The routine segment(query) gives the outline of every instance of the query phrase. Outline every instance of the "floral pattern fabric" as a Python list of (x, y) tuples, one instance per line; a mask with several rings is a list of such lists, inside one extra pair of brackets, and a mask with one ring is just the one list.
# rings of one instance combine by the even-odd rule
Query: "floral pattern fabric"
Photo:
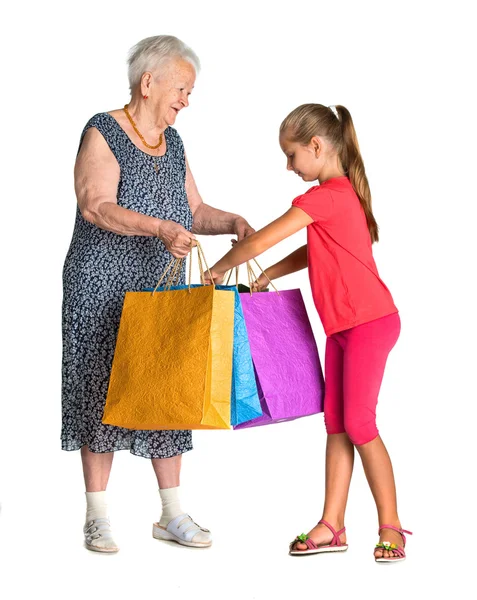
[[(147, 458), (167, 458), (181, 454), (192, 449), (192, 435), (190, 431), (132, 431), (101, 423), (107, 391), (124, 296), (126, 291), (140, 291), (155, 284), (172, 258), (160, 239), (153, 237), (119, 235), (96, 226), (85, 220), (77, 208), (74, 232), (63, 268), (63, 300), (62, 313), (63, 335), (62, 388), (62, 450), (77, 450), (86, 444), (92, 452), (109, 452), (128, 448), (133, 454)], [(80, 147), (87, 129), (94, 127), (102, 134), (120, 166), (120, 178), (117, 194), (118, 205), (143, 214), (177, 222), (190, 231), (192, 227), (192, 216), (185, 189), (186, 164), (182, 141), (176, 130), (170, 127), (165, 130), (166, 151), (163, 157), (152, 157), (135, 146), (116, 120), (107, 113), (99, 113), (89, 120), (82, 134)], [(185, 264), (179, 282), (185, 283)]]

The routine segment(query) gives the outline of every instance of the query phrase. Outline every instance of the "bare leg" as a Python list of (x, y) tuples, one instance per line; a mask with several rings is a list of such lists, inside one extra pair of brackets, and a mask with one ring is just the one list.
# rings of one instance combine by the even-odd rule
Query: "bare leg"
[[(328, 435), (326, 453), (326, 486), (323, 519), (330, 523), (338, 531), (344, 527), (344, 519), (354, 462), (354, 447), (346, 433)], [(333, 537), (330, 531), (325, 525), (316, 525), (308, 534), (311, 539), (319, 545), (329, 543)], [(298, 550), (306, 550), (307, 546), (298, 542), (295, 547)], [(346, 533), (339, 536), (342, 543), (346, 542)]]
[(157, 478), (159, 488), (163, 489), (176, 487), (180, 485), (180, 472), (181, 470), (182, 454), (174, 457), (161, 459), (151, 459), (152, 464)]
[[(180, 485), (180, 475), (182, 459), (182, 454), (174, 457), (163, 459), (151, 459), (152, 464), (157, 478), (162, 504), (162, 512), (160, 520), (153, 527), (153, 536), (157, 539), (161, 539), (172, 540), (185, 545), (199, 547), (209, 547), (212, 543), (212, 539), (210, 531), (200, 527), (180, 507), (179, 494), (178, 486)], [(180, 522), (188, 528), (184, 531), (174, 530), (175, 525), (170, 532), (168, 528), (171, 521), (178, 517), (182, 518)]]
[[(102, 504), (90, 505), (91, 497), (88, 501), (88, 506), (84, 531), (86, 547), (90, 550), (101, 552), (117, 552), (119, 548), (113, 538), (109, 522), (103, 512), (107, 509), (106, 504)], [(86, 491), (92, 493), (105, 492), (106, 490), (112, 465), (114, 454), (113, 452), (105, 453), (92, 453), (86, 445), (81, 448), (81, 454)]]
[[(387, 451), (380, 437), (380, 435), (370, 442), (356, 447), (360, 455), (366, 476), (377, 507), (379, 524), (390, 524), (400, 528), (401, 526), (397, 510), (397, 504), (395, 483), (392, 465)], [(380, 542), (387, 541), (402, 546), (403, 542), (401, 535), (393, 530), (386, 529), (381, 532), (380, 538)], [(375, 552), (375, 557), (392, 557), (393, 553), (378, 548)]]
[(105, 491), (107, 486), (112, 465), (114, 454), (113, 452), (105, 453), (92, 453), (86, 445), (81, 448), (81, 454), (86, 491), (91, 492)]

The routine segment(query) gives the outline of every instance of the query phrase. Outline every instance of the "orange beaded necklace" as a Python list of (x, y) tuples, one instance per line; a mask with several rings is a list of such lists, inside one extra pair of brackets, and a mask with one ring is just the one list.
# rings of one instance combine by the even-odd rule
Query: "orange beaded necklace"
[(159, 141), (157, 145), (149, 145), (146, 141), (144, 137), (139, 131), (137, 127), (128, 110), (128, 104), (126, 104), (123, 109), (134, 130), (141, 140), (146, 147), (150, 149), (158, 149), (161, 145), (163, 141), (163, 133), (160, 134)]

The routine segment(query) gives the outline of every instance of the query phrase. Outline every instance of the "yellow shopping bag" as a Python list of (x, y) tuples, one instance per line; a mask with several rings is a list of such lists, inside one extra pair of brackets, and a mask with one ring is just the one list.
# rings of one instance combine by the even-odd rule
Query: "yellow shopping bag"
[(137, 430), (200, 429), (230, 429), (234, 304), (234, 292), (219, 290), (211, 285), (151, 292), (127, 292), (125, 296), (103, 419), (103, 423)]

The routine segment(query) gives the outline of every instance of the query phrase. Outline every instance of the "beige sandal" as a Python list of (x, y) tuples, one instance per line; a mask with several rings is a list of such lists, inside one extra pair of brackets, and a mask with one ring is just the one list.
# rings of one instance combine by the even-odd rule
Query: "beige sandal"
[(83, 529), (85, 540), (85, 546), (88, 550), (105, 553), (114, 553), (119, 551), (119, 548), (113, 539), (110, 522), (108, 518), (98, 518), (90, 520), (86, 523)]
[(171, 541), (190, 547), (202, 548), (211, 546), (212, 542), (212, 538), (209, 530), (201, 527), (193, 521), (191, 517), (186, 514), (182, 514), (170, 521), (167, 527), (163, 527), (156, 523), (153, 524), (153, 537), (160, 540)]

